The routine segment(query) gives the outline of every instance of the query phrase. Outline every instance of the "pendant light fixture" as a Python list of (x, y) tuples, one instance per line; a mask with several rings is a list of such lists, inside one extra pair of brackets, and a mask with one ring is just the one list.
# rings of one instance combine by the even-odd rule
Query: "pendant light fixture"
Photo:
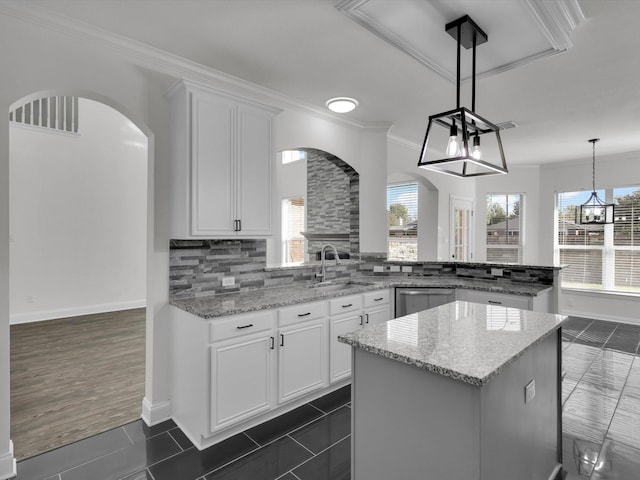
[[(476, 47), (487, 41), (487, 34), (467, 15), (466, 15), (445, 25), (445, 29), (457, 42), (457, 68), (456, 109), (429, 116), (429, 120), (418, 167), (460, 177), (473, 177), (477, 176), (508, 173), (498, 126), (483, 118), (475, 112)], [(461, 45), (467, 49), (472, 48), (472, 110), (460, 106), (461, 60)]]
[(614, 212), (615, 208), (614, 204), (607, 204), (598, 197), (595, 187), (595, 144), (601, 139), (596, 138), (588, 140), (588, 142), (592, 143), (592, 191), (591, 195), (587, 201), (579, 207), (579, 224), (607, 224), (614, 223)]

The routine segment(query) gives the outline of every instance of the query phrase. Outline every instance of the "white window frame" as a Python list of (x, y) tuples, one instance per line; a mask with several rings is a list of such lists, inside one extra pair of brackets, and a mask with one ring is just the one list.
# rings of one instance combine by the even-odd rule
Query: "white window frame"
[[(640, 290), (626, 290), (615, 286), (615, 263), (616, 251), (640, 251), (640, 245), (636, 246), (622, 245), (614, 245), (614, 224), (607, 224), (603, 225), (604, 233), (604, 238), (603, 245), (560, 245), (558, 240), (559, 234), (559, 196), (563, 193), (574, 193), (572, 192), (555, 192), (554, 221), (554, 263), (559, 264), (561, 250), (572, 250), (577, 251), (594, 250), (601, 251), (602, 263), (602, 270), (601, 287), (593, 287), (577, 284), (573, 284), (562, 283), (561, 288), (565, 290), (596, 292), (606, 294), (627, 295), (640, 296)], [(617, 186), (599, 189), (600, 192), (604, 191), (604, 199), (605, 203), (613, 203), (614, 199), (614, 190), (626, 188), (640, 188), (640, 184), (630, 186)]]
[[(518, 260), (513, 264), (522, 264), (523, 262), (525, 249), (525, 227), (524, 229), (525, 221), (525, 194), (520, 192), (487, 192), (485, 197), (492, 196), (519, 196), (520, 207), (519, 218), (519, 240), (517, 246), (517, 256)], [(498, 250), (502, 249), (509, 250), (514, 250), (516, 249), (514, 244), (488, 244), (487, 239), (486, 230), (485, 232), (485, 256), (487, 256), (487, 252), (489, 248)], [(513, 236), (511, 229), (507, 234), (507, 236)], [(486, 213), (486, 208), (489, 206), (485, 204), (485, 215)]]
[[(419, 185), (417, 181), (409, 180), (410, 181), (397, 182), (391, 183), (387, 185), (387, 198), (388, 198), (390, 188), (406, 186), (415, 186), (415, 193), (416, 197), (415, 206), (415, 218), (417, 223), (419, 216)], [(417, 261), (418, 257), (418, 233), (416, 229), (416, 237), (404, 237), (406, 239), (415, 239), (416, 254), (415, 258), (401, 258), (391, 257), (389, 248), (391, 241), (399, 241), (402, 237), (392, 237), (389, 233), (389, 229), (387, 229), (387, 256), (389, 260), (406, 261)], [(387, 200), (387, 210), (390, 206), (389, 201)]]

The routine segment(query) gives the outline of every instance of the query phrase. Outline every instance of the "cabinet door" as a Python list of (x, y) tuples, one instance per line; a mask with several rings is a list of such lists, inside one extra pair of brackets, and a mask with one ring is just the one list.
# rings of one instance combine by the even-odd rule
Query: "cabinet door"
[(349, 315), (331, 319), (330, 332), (330, 382), (334, 383), (343, 379), (351, 376), (351, 365), (352, 347), (338, 341), (338, 336), (359, 330), (364, 322), (364, 317), (359, 314)]
[(283, 403), (313, 391), (325, 387), (327, 383), (327, 342), (326, 319), (317, 321), (305, 322), (301, 324), (283, 328), (279, 330), (278, 365), (279, 375), (278, 402)]
[(238, 179), (237, 204), (236, 215), (240, 222), (240, 235), (272, 235), (272, 209), (271, 186), (272, 158), (272, 117), (269, 113), (246, 107), (238, 107), (238, 146), (236, 170)]
[(389, 304), (385, 305), (382, 305), (375, 308), (365, 309), (364, 314), (364, 321), (365, 325), (377, 324), (391, 319), (390, 306)]
[(234, 129), (235, 105), (213, 96), (192, 92), (191, 137), (191, 231), (192, 235), (234, 234), (235, 206), (234, 139)]
[(211, 348), (211, 384), (210, 431), (221, 430), (258, 414), (269, 411), (272, 407), (273, 389), (273, 349), (275, 341), (274, 337), (264, 334), (247, 336), (230, 341), (213, 344)]

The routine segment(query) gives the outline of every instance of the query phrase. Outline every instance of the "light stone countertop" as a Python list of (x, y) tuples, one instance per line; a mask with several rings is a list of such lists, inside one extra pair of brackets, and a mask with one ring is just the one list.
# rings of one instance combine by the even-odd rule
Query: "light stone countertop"
[(499, 306), (487, 305), (469, 302), (458, 301), (366, 327), (356, 332), (339, 336), (338, 340), (359, 349), (477, 386), (483, 386), (526, 351), (557, 330), (567, 317), (563, 315), (550, 314)]
[(349, 288), (337, 291), (328, 291), (305, 284), (258, 289), (242, 292), (204, 296), (190, 299), (172, 299), (169, 304), (202, 318), (207, 319), (308, 302), (324, 300), (336, 297), (395, 287), (416, 287), (461, 288), (520, 295), (535, 296), (551, 289), (552, 286), (513, 282), (499, 282), (477, 279), (443, 276), (423, 277), (391, 276), (387, 277), (377, 276), (361, 276), (348, 279), (337, 280), (327, 283), (350, 283)]

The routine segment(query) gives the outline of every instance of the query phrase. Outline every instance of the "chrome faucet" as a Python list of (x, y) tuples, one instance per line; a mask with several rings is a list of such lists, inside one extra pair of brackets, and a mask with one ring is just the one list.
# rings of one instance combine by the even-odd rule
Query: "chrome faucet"
[(321, 278), (321, 282), (324, 282), (326, 280), (325, 249), (329, 248), (333, 249), (336, 265), (340, 264), (338, 251), (334, 245), (330, 244), (326, 244), (322, 246), (321, 253), (321, 273), (316, 275), (316, 276)]

